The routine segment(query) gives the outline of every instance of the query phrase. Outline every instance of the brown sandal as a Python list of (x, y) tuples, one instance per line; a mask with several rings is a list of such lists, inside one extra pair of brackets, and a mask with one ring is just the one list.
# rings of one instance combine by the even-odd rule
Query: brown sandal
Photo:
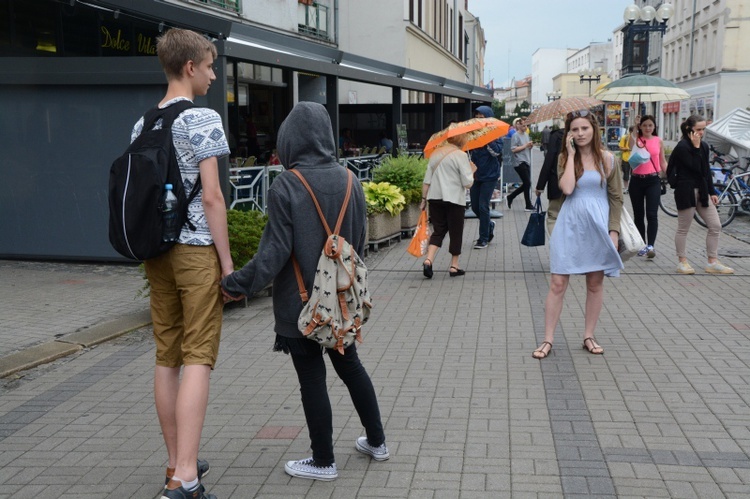
[[(532, 357), (540, 360), (545, 358), (551, 353), (552, 349), (552, 343), (545, 341), (536, 349), (532, 353)], [(544, 352), (545, 345), (549, 345), (549, 350)], [(541, 355), (534, 355), (539, 354)]]
[[(599, 346), (594, 346), (596, 345), (596, 341), (594, 337), (584, 338), (583, 345), (583, 349), (587, 350), (590, 353), (596, 355), (603, 355), (604, 351), (603, 347)], [(591, 349), (587, 345), (587, 341), (591, 341)]]

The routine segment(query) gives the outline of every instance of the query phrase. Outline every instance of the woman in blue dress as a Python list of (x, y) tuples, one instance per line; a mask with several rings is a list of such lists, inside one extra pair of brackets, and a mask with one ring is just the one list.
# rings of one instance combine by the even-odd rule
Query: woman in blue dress
[(598, 123), (594, 114), (585, 110), (568, 113), (565, 122), (565, 147), (559, 156), (558, 167), (559, 185), (564, 197), (558, 216), (550, 236), (550, 287), (545, 304), (545, 340), (532, 354), (533, 358), (542, 359), (548, 356), (552, 349), (554, 333), (561, 314), (563, 300), (571, 274), (585, 274), (587, 291), (585, 310), (585, 326), (583, 334), (583, 348), (593, 354), (603, 354), (604, 350), (595, 340), (594, 331), (602, 308), (604, 276), (619, 276), (619, 272), (623, 267), (617, 248), (620, 216), (622, 208), (622, 177), (619, 162), (611, 153), (602, 149)]

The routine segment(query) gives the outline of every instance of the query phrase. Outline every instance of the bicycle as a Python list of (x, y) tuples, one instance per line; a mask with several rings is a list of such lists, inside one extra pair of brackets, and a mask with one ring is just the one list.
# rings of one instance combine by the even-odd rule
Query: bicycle
[(672, 217), (677, 217), (677, 210), (675, 201), (673, 193), (669, 192), (669, 187), (666, 178), (661, 178), (661, 194), (660, 201), (659, 205), (663, 212)]
[[(750, 186), (742, 179), (750, 177), (750, 170), (740, 174), (734, 174), (729, 170), (721, 170), (725, 175), (725, 183), (714, 183), (714, 193), (719, 197), (719, 203), (716, 207), (721, 223), (723, 228), (733, 221), (736, 216), (737, 210), (750, 211)], [(706, 227), (705, 222), (701, 219), (696, 211), (695, 218), (700, 225)]]

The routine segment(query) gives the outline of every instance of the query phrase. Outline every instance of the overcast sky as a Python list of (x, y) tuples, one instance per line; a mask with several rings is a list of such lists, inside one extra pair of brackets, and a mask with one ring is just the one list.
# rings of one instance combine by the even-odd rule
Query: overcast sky
[(468, 10), (480, 19), (487, 42), (485, 57), (485, 84), (494, 78), (495, 87), (504, 86), (512, 77), (521, 78), (531, 74), (531, 56), (537, 48), (582, 48), (593, 42), (605, 42), (612, 38), (614, 29), (623, 23), (622, 15), (625, 8), (634, 1), (627, 0), (468, 0)]

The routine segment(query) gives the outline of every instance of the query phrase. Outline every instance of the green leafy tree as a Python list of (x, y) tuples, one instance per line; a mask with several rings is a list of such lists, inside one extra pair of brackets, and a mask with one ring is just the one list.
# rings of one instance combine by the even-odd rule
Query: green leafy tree
[(506, 104), (504, 100), (502, 101), (495, 99), (492, 103), (492, 107), (494, 115), (497, 119), (501, 119), (505, 115), (506, 111)]

